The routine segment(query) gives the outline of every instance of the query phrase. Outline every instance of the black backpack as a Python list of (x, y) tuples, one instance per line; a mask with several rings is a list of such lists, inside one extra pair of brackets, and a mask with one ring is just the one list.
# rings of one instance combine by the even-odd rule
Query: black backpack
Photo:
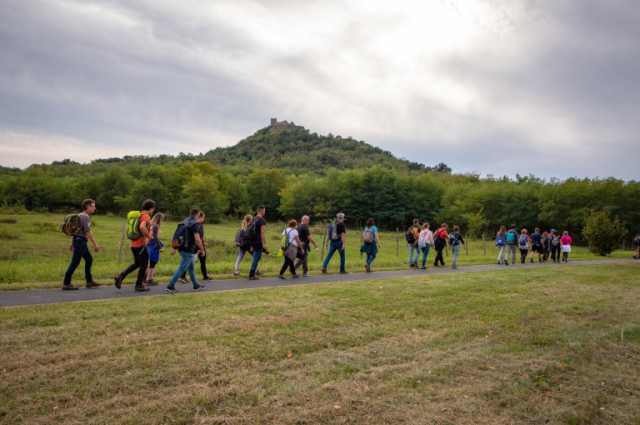
[(338, 221), (334, 221), (329, 227), (329, 237), (331, 241), (337, 241), (341, 239), (340, 235), (338, 234), (337, 227)]
[(434, 248), (439, 249), (444, 248), (446, 245), (446, 241), (441, 237), (442, 229), (440, 229), (434, 233)]
[(172, 241), (172, 248), (176, 249), (189, 246), (189, 233), (188, 228), (198, 221), (190, 217), (183, 221), (178, 224), (173, 236)]
[(415, 244), (416, 241), (415, 236), (412, 230), (413, 228), (413, 226), (412, 226), (406, 231), (405, 235), (408, 243), (411, 244)]
[(255, 216), (247, 226), (244, 232), (244, 243), (246, 244), (250, 244), (256, 241), (256, 218)]

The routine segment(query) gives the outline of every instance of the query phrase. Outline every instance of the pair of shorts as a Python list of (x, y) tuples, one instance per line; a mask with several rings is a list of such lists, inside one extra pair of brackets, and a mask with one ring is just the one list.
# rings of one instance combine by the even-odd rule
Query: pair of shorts
[(533, 245), (532, 248), (532, 252), (536, 252), (542, 254), (544, 253), (544, 248), (542, 244), (537, 244), (539, 245)]

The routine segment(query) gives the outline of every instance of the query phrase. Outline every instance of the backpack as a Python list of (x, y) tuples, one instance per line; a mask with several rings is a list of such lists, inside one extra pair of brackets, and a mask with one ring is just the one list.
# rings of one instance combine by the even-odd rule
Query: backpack
[(506, 243), (510, 245), (514, 245), (516, 242), (516, 233), (512, 231), (508, 231), (506, 235)]
[(498, 233), (496, 241), (496, 246), (504, 246), (505, 244), (504, 235)]
[(554, 246), (559, 246), (560, 244), (560, 236), (557, 236), (555, 234), (551, 241), (551, 245)]
[(434, 248), (438, 250), (444, 247), (446, 242), (444, 240), (441, 236), (443, 230), (441, 229), (440, 229), (435, 232), (434, 237)]
[(64, 218), (59, 227), (61, 232), (69, 236), (74, 236), (78, 229), (78, 214), (69, 214)]
[(183, 221), (178, 224), (173, 236), (172, 241), (172, 248), (176, 249), (189, 246), (189, 233), (187, 229), (197, 221), (190, 217)]
[(245, 244), (249, 244), (255, 242), (256, 238), (256, 217), (254, 217), (247, 226), (245, 230), (244, 231), (244, 240)]
[(417, 240), (413, 230), (415, 229), (415, 226), (411, 226), (407, 231), (406, 234), (406, 238), (408, 243), (411, 244), (415, 244)]
[(632, 245), (635, 247), (636, 246), (640, 246), (640, 237), (636, 237), (633, 241)]
[(330, 239), (331, 241), (335, 241), (340, 240), (340, 237), (337, 230), (337, 224), (340, 222), (336, 221), (329, 226), (329, 233)]
[(281, 240), (280, 249), (283, 251), (287, 250), (290, 245), (290, 240), (289, 236), (291, 232), (291, 230), (288, 231), (288, 233), (285, 229), (284, 234)]
[(528, 247), (527, 238), (525, 234), (521, 234), (519, 240), (519, 246), (522, 248), (526, 248)]
[(368, 228), (364, 230), (363, 235), (363, 243), (373, 243), (374, 241), (374, 237), (372, 229)]
[(235, 237), (235, 245), (239, 247), (244, 247), (245, 245), (245, 237), (244, 232), (245, 232), (242, 228), (238, 230)]
[(142, 236), (139, 227), (141, 216), (141, 211), (130, 211), (127, 216), (127, 229), (126, 234), (128, 239), (132, 240), (136, 240)]
[(449, 237), (449, 245), (451, 246), (455, 246), (459, 245), (459, 239), (458, 241), (457, 236), (455, 233), (451, 233)]

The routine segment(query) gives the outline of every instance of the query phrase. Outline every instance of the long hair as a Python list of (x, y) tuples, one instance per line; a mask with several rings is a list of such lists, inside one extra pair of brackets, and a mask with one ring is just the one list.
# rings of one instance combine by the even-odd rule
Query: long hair
[(373, 227), (375, 225), (374, 223), (374, 219), (372, 218), (368, 218), (366, 222), (366, 227), (369, 228)]
[(501, 226), (499, 232), (497, 233), (501, 234), (505, 234), (506, 232), (506, 228), (505, 226)]
[(253, 217), (250, 215), (246, 215), (244, 219), (242, 221), (241, 226), (242, 230), (246, 230), (247, 227)]
[(156, 225), (160, 226), (162, 221), (166, 218), (165, 217), (162, 213), (156, 213), (150, 221), (149, 225), (151, 226)]

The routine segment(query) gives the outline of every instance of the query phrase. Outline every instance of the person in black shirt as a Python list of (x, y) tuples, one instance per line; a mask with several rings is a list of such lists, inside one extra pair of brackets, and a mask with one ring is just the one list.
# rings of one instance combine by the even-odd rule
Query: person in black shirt
[[(204, 213), (200, 214), (199, 210), (195, 208), (191, 210), (191, 215), (180, 224), (185, 226), (187, 237), (187, 243), (179, 247), (178, 250), (182, 258), (180, 265), (167, 286), (166, 291), (170, 293), (176, 293), (175, 285), (182, 273), (188, 269), (193, 285), (193, 290), (198, 291), (204, 289), (204, 285), (199, 284), (195, 275), (195, 267), (194, 256), (197, 255), (195, 250), (199, 250), (199, 255), (202, 257), (205, 251), (200, 235), (200, 226), (204, 219)], [(171, 254), (175, 254), (175, 250), (172, 250)]]
[(257, 214), (252, 220), (254, 227), (254, 233), (255, 237), (249, 241), (244, 241), (250, 246), (249, 250), (253, 253), (253, 261), (250, 269), (249, 280), (256, 280), (260, 279), (256, 276), (256, 272), (262, 253), (268, 251), (266, 240), (266, 221), (263, 217), (265, 213), (265, 205), (260, 205), (257, 209)]
[(310, 246), (310, 242), (314, 244), (316, 249), (318, 249), (318, 245), (315, 241), (311, 235), (308, 227), (309, 221), (309, 217), (305, 215), (301, 218), (301, 223), (298, 227), (298, 235), (301, 242), (303, 246), (304, 254), (300, 257), (295, 265), (295, 269), (299, 268), (302, 264), (303, 272), (302, 276), (305, 277), (311, 276), (308, 273), (308, 257)]
[(344, 213), (338, 213), (336, 222), (332, 223), (329, 233), (330, 243), (329, 252), (323, 263), (322, 269), (322, 273), (326, 273), (328, 264), (334, 253), (338, 251), (340, 255), (340, 274), (349, 274), (345, 269), (345, 246), (346, 228), (343, 222), (345, 217)]

